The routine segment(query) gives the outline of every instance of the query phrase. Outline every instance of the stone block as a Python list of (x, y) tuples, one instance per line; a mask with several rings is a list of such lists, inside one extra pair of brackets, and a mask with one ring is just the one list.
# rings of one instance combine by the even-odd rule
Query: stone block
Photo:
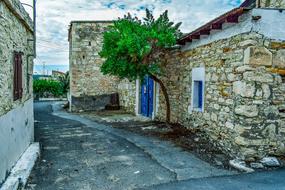
[(284, 9), (285, 7), (285, 0), (260, 0), (260, 7), (265, 8), (274, 8), (278, 9), (276, 8), (280, 9), (280, 8)]
[(263, 97), (264, 99), (268, 99), (271, 95), (271, 90), (269, 86), (270, 85), (264, 84), (262, 84)]
[(272, 64), (272, 54), (269, 50), (264, 47), (250, 46), (244, 52), (244, 63), (247, 64), (262, 66), (271, 66)]
[(230, 166), (240, 171), (250, 173), (255, 171), (251, 168), (247, 167), (245, 161), (240, 160), (236, 159), (237, 160), (230, 160), (229, 163)]
[(239, 43), (239, 46), (242, 47), (253, 46), (257, 45), (258, 42), (254, 40), (249, 39), (244, 41), (243, 41)]
[(233, 92), (237, 95), (239, 95), (243, 97), (253, 97), (255, 93), (255, 85), (252, 83), (248, 83), (240, 81), (237, 81), (233, 83)]
[(259, 163), (250, 163), (250, 167), (254, 169), (263, 169), (264, 168), (263, 164)]
[(234, 142), (238, 145), (245, 146), (249, 145), (248, 141), (246, 141), (248, 140), (243, 137), (239, 136), (237, 137), (236, 137)]
[(283, 50), (278, 50), (276, 54), (273, 59), (273, 66), (277, 68), (284, 69), (285, 69), (285, 49), (281, 49)]
[(264, 112), (265, 116), (269, 119), (273, 119), (277, 118), (279, 114), (279, 110), (278, 110), (277, 106), (267, 106), (264, 110)]
[(266, 126), (262, 133), (265, 137), (272, 139), (275, 139), (276, 137), (277, 129), (276, 125), (272, 124), (271, 124), (267, 126)]
[(270, 167), (279, 167), (280, 165), (280, 163), (276, 157), (267, 157), (263, 158), (260, 162), (264, 165)]
[(228, 121), (225, 123), (225, 126), (229, 129), (234, 129), (234, 124)]
[(248, 65), (242, 65), (244, 66), (240, 66), (235, 69), (236, 72), (239, 73), (243, 73), (247, 71), (253, 71), (256, 69)]
[(270, 83), (274, 81), (274, 79), (272, 75), (268, 73), (254, 72), (245, 72), (243, 75), (243, 79), (247, 81), (254, 81), (264, 83)]
[(235, 112), (238, 116), (239, 115), (247, 117), (254, 117), (258, 116), (259, 112), (257, 106), (255, 105), (238, 105), (237, 107), (236, 105)]

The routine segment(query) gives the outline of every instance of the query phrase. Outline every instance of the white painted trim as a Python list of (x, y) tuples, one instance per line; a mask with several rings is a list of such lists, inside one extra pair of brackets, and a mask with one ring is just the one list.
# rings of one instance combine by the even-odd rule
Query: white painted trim
[(252, 16), (261, 16), (260, 20), (256, 22), (253, 22), (253, 31), (254, 31), (265, 36), (266, 37), (274, 40), (283, 41), (285, 40), (285, 10), (271, 9), (254, 9), (252, 12)]
[(158, 83), (154, 81), (154, 85), (153, 92), (154, 90), (153, 95), (153, 107), (152, 120), (154, 120), (158, 113), (159, 99), (159, 85)]
[(137, 116), (140, 115), (140, 79), (137, 79), (136, 82), (136, 94), (135, 109), (135, 113)]
[(158, 114), (159, 110), (159, 104), (160, 90), (160, 85), (159, 84), (155, 82), (155, 102), (154, 106), (155, 114), (155, 118)]
[(13, 168), (10, 174), (4, 183), (0, 190), (15, 190), (20, 188), (18, 187), (24, 186), (26, 185), (31, 172), (36, 162), (40, 155), (40, 148), (39, 143), (32, 143), (26, 150), (22, 155)]
[[(191, 105), (189, 107), (189, 113), (192, 113), (193, 111), (200, 112), (204, 112), (204, 107), (205, 101), (204, 103), (205, 97), (205, 69), (204, 67), (201, 67), (197, 68), (193, 68), (192, 70), (192, 74), (191, 91)], [(203, 93), (202, 109), (198, 109), (193, 107), (194, 103), (194, 81), (202, 81), (203, 85), (203, 90), (202, 95)]]

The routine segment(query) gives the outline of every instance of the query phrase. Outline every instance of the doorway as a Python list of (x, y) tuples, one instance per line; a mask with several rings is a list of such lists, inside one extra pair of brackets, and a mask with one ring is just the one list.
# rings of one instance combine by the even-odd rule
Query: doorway
[(143, 116), (152, 118), (154, 109), (153, 110), (154, 104), (154, 81), (148, 76), (146, 76), (142, 82), (141, 85), (141, 109), (140, 111)]

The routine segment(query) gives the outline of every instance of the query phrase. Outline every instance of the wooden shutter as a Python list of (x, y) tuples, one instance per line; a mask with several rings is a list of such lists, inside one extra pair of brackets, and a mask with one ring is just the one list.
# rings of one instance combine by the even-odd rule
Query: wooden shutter
[(22, 70), (22, 53), (19, 53), (18, 56), (18, 81), (19, 95), (19, 99), (21, 99), (23, 95), (23, 88), (22, 84), (23, 86), (22, 77), (23, 79)]
[(22, 98), (23, 93), (22, 82), (22, 53), (16, 52), (14, 54), (14, 94), (14, 101), (15, 101)]

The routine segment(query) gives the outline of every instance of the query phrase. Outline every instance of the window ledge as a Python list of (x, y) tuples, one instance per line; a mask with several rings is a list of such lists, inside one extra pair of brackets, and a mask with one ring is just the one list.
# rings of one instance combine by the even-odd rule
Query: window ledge
[(193, 108), (192, 111), (195, 112), (203, 112), (203, 109), (201, 108)]

